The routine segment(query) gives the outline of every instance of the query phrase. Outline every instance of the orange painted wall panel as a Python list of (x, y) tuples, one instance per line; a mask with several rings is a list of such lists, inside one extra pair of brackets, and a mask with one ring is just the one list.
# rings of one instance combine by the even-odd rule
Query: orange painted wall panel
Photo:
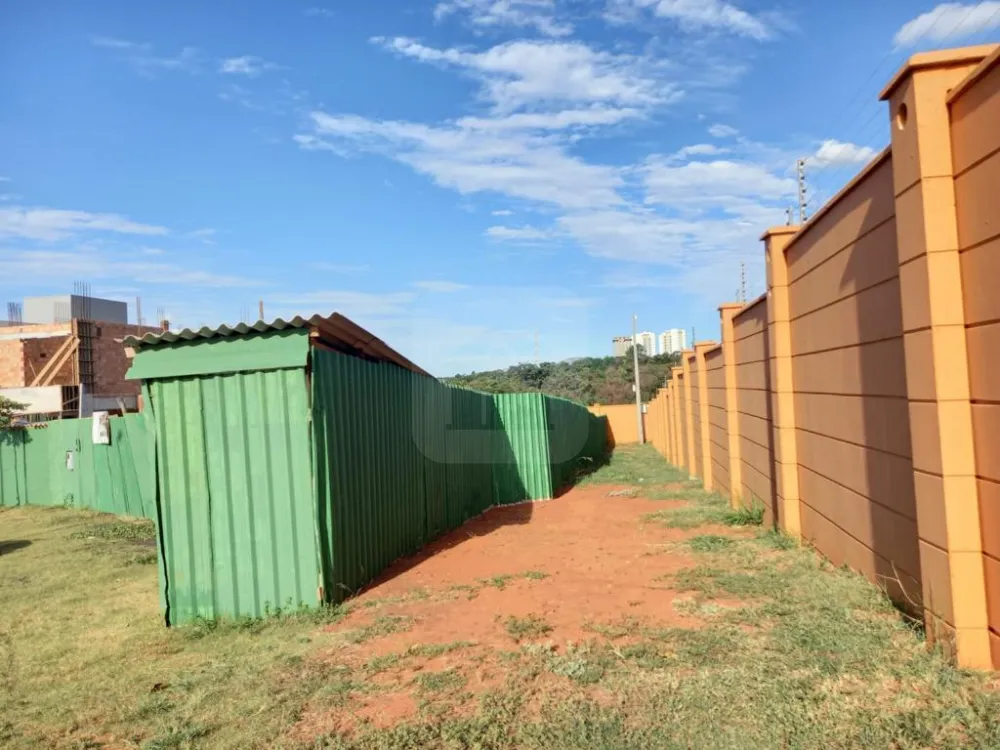
[(851, 395), (907, 397), (905, 359), (902, 336), (898, 336), (892, 339), (796, 356), (793, 361), (795, 392)]
[(702, 448), (701, 407), (700, 386), (700, 370), (697, 358), (692, 358), (690, 369), (691, 385), (691, 399), (693, 418), (692, 422), (693, 426), (691, 438), (695, 447), (694, 454), (695, 467), (691, 473), (702, 479), (706, 476)]
[(993, 665), (1000, 669), (1000, 375), (1000, 295), (997, 290), (997, 281), (1000, 277), (1000, 151), (1000, 61), (994, 58), (991, 66), (974, 79), (950, 104), (951, 132), (955, 199), (966, 333), (976, 472), (988, 609), (988, 623), (993, 636)]
[(597, 415), (607, 416), (609, 428), (613, 436), (616, 445), (633, 444), (638, 443), (638, 427), (635, 404), (620, 404), (618, 405), (594, 405), (590, 407), (590, 411)]

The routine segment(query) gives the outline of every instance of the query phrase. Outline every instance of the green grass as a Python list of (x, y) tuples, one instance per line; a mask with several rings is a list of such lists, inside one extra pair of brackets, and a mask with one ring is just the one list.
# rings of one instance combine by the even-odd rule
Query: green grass
[[(71, 535), (110, 520), (84, 511), (30, 509), (0, 510), (0, 536), (33, 542), (0, 556), (0, 747), (26, 748), (335, 748), (339, 750), (397, 750), (475, 748), (482, 750), (680, 750), (685, 748), (832, 750), (879, 747), (900, 750), (1000, 748), (1000, 698), (989, 676), (958, 670), (932, 649), (878, 590), (859, 576), (833, 567), (787, 537), (764, 529), (694, 534), (676, 546), (697, 551), (694, 564), (667, 577), (646, 595), (673, 597), (676, 612), (689, 615), (662, 623), (628, 616), (587, 625), (585, 641), (568, 643), (539, 616), (497, 621), (518, 644), (502, 649), (461, 641), (422, 644), (381, 655), (373, 639), (411, 626), (407, 618), (378, 618), (349, 632), (326, 629), (345, 615), (345, 607), (165, 630), (159, 613), (155, 567), (123, 564), (137, 545), (126, 539), (95, 540)], [(356, 731), (293, 740), (288, 732), (302, 717), (327, 714), (349, 719), (382, 691), (411, 693), (416, 711), (390, 728), (358, 721)], [(440, 592), (432, 592), (422, 607), (462, 605)], [(423, 661), (446, 654), (449, 669), (424, 667)], [(345, 642), (364, 633), (359, 646)]]
[(156, 536), (155, 524), (151, 521), (145, 519), (132, 521), (123, 519), (90, 524), (82, 529), (74, 531), (68, 537), (72, 539), (82, 539), (127, 540), (141, 541), (146, 540), (155, 540)]
[(529, 615), (524, 617), (509, 616), (504, 623), (504, 627), (509, 636), (516, 641), (532, 638), (538, 638), (544, 636), (552, 631), (552, 627), (540, 617), (536, 615)]
[(607, 462), (581, 479), (579, 484), (584, 485), (607, 484), (644, 486), (681, 483), (689, 481), (688, 474), (665, 463), (651, 444), (639, 446), (624, 446), (616, 448)]
[(372, 622), (355, 629), (345, 632), (345, 639), (351, 644), (361, 644), (373, 639), (383, 637), (395, 633), (407, 630), (412, 626), (412, 618), (406, 616), (392, 615), (376, 617)]
[(727, 548), (735, 544), (734, 540), (728, 537), (717, 535), (708, 534), (693, 537), (687, 540), (688, 545), (694, 552), (716, 552)]

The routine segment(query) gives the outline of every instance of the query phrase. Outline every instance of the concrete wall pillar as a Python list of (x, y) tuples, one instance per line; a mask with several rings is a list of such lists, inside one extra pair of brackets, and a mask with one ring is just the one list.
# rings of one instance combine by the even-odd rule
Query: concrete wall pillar
[(726, 303), (719, 307), (720, 316), (726, 398), (726, 408), (730, 485), (730, 504), (734, 509), (739, 507), (742, 503), (740, 492), (742, 485), (742, 472), (736, 368), (737, 364), (735, 346), (734, 317), (744, 306), (740, 303)]
[(952, 161), (950, 122), (946, 99), (950, 89), (960, 82), (990, 50), (981, 47), (913, 55), (884, 89), (880, 98), (889, 102), (902, 317), (925, 622), (929, 637), (953, 649), (960, 666), (989, 669), (991, 662), (968, 367)]
[(694, 386), (692, 382), (692, 364), (694, 360), (694, 350), (682, 350), (681, 355), (682, 366), (684, 377), (684, 397), (685, 405), (683, 419), (683, 428), (685, 432), (685, 466), (690, 476), (694, 477), (697, 466), (693, 432), (694, 420), (692, 397)]
[(682, 410), (682, 391), (678, 378), (683, 368), (674, 365), (671, 369), (672, 402), (673, 406), (671, 425), (673, 440), (673, 446), (672, 463), (676, 466), (681, 468), (684, 464), (682, 432), (680, 430)]
[(702, 342), (694, 344), (695, 360), (698, 367), (697, 388), (699, 403), (699, 412), (693, 416), (699, 422), (701, 439), (696, 449), (701, 452), (703, 472), (703, 486), (706, 491), (712, 491), (714, 487), (711, 453), (710, 424), (710, 411), (705, 352), (717, 346), (716, 342)]
[(775, 457), (774, 472), (781, 529), (794, 538), (801, 538), (801, 513), (798, 471), (797, 448), (790, 324), (788, 267), (784, 251), (799, 228), (791, 226), (780, 226), (768, 230), (761, 238), (765, 245), (768, 292), (768, 337), (771, 397), (772, 401), (772, 431)]

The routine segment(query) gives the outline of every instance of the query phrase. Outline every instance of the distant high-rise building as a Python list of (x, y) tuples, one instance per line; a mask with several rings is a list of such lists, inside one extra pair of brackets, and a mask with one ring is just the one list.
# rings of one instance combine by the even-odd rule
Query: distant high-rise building
[(627, 353), (632, 344), (632, 338), (630, 334), (629, 336), (618, 336), (612, 338), (613, 354), (614, 357), (624, 357)]
[(670, 329), (660, 334), (659, 339), (659, 354), (671, 354), (679, 352), (686, 348), (686, 333), (684, 329), (678, 329)]
[(653, 332), (645, 331), (637, 334), (637, 345), (642, 348), (640, 351), (648, 356), (653, 356), (657, 354), (656, 343), (656, 337)]
[[(656, 338), (654, 333), (646, 331), (636, 334), (636, 340), (641, 352), (649, 356), (656, 355)], [(612, 340), (613, 350), (613, 356), (618, 357), (623, 357), (627, 355), (632, 345), (632, 336), (614, 336)]]

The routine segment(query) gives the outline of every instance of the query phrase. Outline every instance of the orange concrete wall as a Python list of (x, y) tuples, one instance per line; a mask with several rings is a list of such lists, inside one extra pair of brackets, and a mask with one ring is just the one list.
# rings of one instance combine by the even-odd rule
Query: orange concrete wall
[(690, 355), (690, 378), (691, 408), (693, 416), (692, 425), (692, 432), (690, 438), (693, 442), (694, 452), (694, 466), (691, 472), (695, 477), (705, 478), (705, 471), (702, 448), (702, 440), (703, 434), (700, 416), (701, 410), (701, 398), (699, 386), (699, 364), (696, 356)]
[(638, 444), (638, 427), (635, 404), (605, 405), (596, 404), (588, 408), (595, 415), (607, 417), (610, 432), (615, 445)]
[(678, 414), (676, 418), (677, 422), (677, 428), (679, 440), (680, 461), (678, 465), (690, 471), (688, 458), (689, 454), (689, 437), (687, 433), (687, 424), (686, 417), (687, 409), (686, 382), (683, 373), (679, 373), (677, 377), (677, 390), (678, 396), (676, 408)]
[(1000, 279), (1000, 63), (995, 57), (951, 100), (950, 113), (954, 185), (965, 320), (970, 392), (975, 446), (975, 467), (979, 506), (990, 634), (994, 665), (1000, 667), (1000, 291), (997, 286)]
[(794, 239), (787, 249), (792, 364), (803, 535), (836, 564), (847, 564), (875, 580), (888, 582), (899, 576), (912, 597), (920, 597), (920, 569), (902, 321), (891, 153), (885, 153)]
[(730, 495), (730, 481), (727, 414), (726, 409), (726, 389), (723, 350), (720, 346), (705, 353), (708, 401), (708, 422), (713, 490), (727, 497)]
[(667, 428), (668, 424), (668, 389), (663, 386), (647, 404), (647, 412), (644, 419), (644, 425), (647, 432), (646, 438), (662, 456), (669, 459), (669, 440)]
[(742, 472), (742, 486), (738, 489), (743, 504), (763, 503), (765, 510), (765, 523), (770, 526), (777, 523), (776, 497), (772, 479), (774, 452), (772, 437), (772, 411), (770, 391), (769, 356), (767, 336), (767, 298), (765, 294), (734, 317), (734, 331), (736, 360), (737, 404)]

